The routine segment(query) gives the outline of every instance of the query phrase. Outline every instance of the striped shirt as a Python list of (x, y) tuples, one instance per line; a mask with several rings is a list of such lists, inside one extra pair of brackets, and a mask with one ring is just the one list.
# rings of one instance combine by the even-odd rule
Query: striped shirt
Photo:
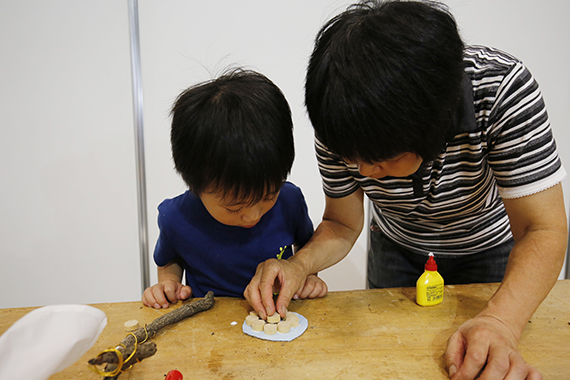
[(361, 176), (355, 164), (349, 164), (326, 148), (319, 140), (315, 140), (316, 153), (325, 193), (329, 197), (338, 198), (350, 195), (360, 187), (372, 201), (374, 221), (386, 236), (400, 245), (414, 252), (457, 255), (477, 253), (502, 244), (512, 237), (508, 218), (502, 200), (530, 195), (551, 187), (562, 181), (566, 175), (557, 152), (544, 102), (537, 83), (524, 65), (514, 57), (498, 50), (480, 46), (468, 46), (465, 51), (466, 75), (464, 85), (463, 117), (457, 124), (455, 134), (434, 161), (424, 162), (418, 172), (406, 178), (387, 177), (376, 179)]

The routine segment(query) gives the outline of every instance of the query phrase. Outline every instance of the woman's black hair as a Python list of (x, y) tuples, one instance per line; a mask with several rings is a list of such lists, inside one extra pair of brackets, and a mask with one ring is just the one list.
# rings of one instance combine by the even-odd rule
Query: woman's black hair
[(306, 75), (305, 102), (316, 136), (333, 152), (346, 159), (374, 162), (384, 161), (405, 152), (417, 153), (426, 161), (434, 159), (445, 145), (461, 98), (461, 84), (464, 73), (463, 53), (464, 47), (454, 19), (444, 4), (428, 1), (377, 1), (363, 1), (351, 7), (325, 24), (318, 34)]

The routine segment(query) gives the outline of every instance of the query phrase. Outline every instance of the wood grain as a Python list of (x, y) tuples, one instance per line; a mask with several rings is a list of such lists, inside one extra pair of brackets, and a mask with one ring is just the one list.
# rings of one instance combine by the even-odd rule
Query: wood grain
[[(121, 375), (118, 379), (162, 379), (170, 369), (177, 369), (188, 379), (275, 379), (292, 378), (343, 379), (352, 378), (375, 379), (448, 379), (442, 357), (448, 338), (461, 323), (475, 315), (496, 290), (499, 284), (475, 284), (456, 286), (446, 286), (443, 303), (435, 306), (421, 307), (415, 304), (415, 288), (402, 288), (333, 292), (321, 299), (293, 301), (289, 309), (308, 318), (309, 327), (302, 336), (291, 342), (274, 342), (257, 339), (244, 334), (240, 327), (250, 308), (246, 300), (220, 297), (213, 308), (160, 331), (153, 340), (158, 346), (157, 353)], [(570, 280), (561, 280), (534, 315), (523, 333), (519, 348), (527, 362), (539, 369), (546, 380), (570, 379)], [(52, 376), (50, 380), (93, 380), (102, 378), (87, 368), (87, 360), (119, 341), (126, 335), (123, 324), (129, 319), (138, 319), (142, 326), (170, 310), (156, 310), (145, 307), (139, 302), (91, 305), (107, 313), (108, 324), (95, 345), (83, 358), (63, 371)], [(0, 309), (0, 333), (32, 309), (28, 308)]]

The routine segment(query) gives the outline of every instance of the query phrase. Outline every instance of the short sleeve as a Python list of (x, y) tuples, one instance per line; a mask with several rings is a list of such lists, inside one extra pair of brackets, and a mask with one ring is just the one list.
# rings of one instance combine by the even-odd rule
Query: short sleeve
[(315, 151), (319, 169), (323, 184), (323, 189), (326, 195), (333, 198), (339, 198), (347, 196), (355, 192), (359, 187), (358, 183), (351, 174), (348, 169), (346, 164), (343, 159), (328, 150), (326, 146), (315, 137)]
[(174, 247), (170, 242), (167, 237), (168, 233), (168, 224), (166, 223), (167, 217), (163, 205), (159, 206), (158, 224), (160, 232), (158, 237), (153, 256), (155, 261), (156, 265), (162, 267), (175, 260), (179, 257)]
[(504, 198), (515, 198), (533, 194), (554, 186), (565, 178), (566, 174), (558, 154), (556, 144), (551, 129), (545, 104), (538, 85), (526, 67), (519, 62), (505, 76), (497, 93), (497, 97), (489, 119), (488, 141), (489, 153), (489, 164), (494, 173), (500, 195)]

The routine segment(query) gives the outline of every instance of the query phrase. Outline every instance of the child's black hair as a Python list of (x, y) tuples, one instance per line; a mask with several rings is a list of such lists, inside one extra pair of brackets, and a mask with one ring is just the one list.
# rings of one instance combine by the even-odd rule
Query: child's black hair
[(305, 96), (306, 107), (317, 137), (333, 152), (346, 159), (373, 162), (385, 161), (405, 152), (417, 153), (426, 161), (434, 159), (445, 145), (454, 122), (461, 95), (461, 83), (465, 74), (463, 59), (464, 46), (455, 21), (444, 4), (428, 1), (377, 1), (355, 4), (325, 24), (317, 36), (306, 77)]
[(291, 113), (289, 106), (283, 94), (277, 86), (262, 74), (250, 70), (234, 69), (215, 79), (192, 86), (179, 95), (172, 109), (171, 145), (175, 167), (191, 190), (198, 196), (205, 192), (221, 192), (222, 196), (248, 202), (255, 203), (278, 191), (290, 172), (294, 158), (294, 148)]

